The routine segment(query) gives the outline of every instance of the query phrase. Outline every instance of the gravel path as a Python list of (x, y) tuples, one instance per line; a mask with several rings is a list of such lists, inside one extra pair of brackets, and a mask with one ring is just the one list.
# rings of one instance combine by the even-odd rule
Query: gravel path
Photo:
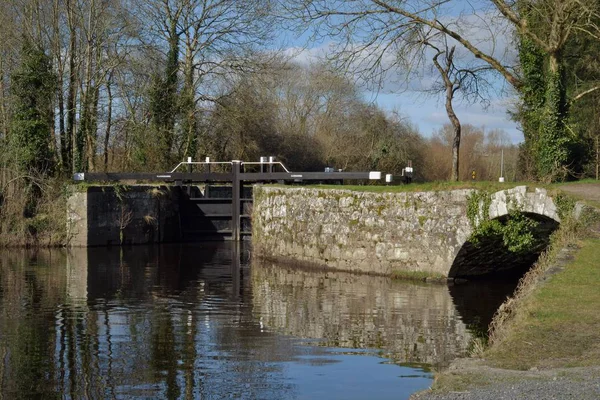
[(595, 400), (600, 399), (600, 367), (554, 369), (539, 371), (516, 371), (497, 369), (484, 366), (480, 360), (464, 359), (456, 361), (448, 371), (444, 372), (449, 378), (459, 382), (471, 382), (466, 384), (466, 388), (449, 392), (439, 392), (428, 390), (413, 395), (410, 400), (477, 400), (498, 399), (533, 400), (568, 399)]

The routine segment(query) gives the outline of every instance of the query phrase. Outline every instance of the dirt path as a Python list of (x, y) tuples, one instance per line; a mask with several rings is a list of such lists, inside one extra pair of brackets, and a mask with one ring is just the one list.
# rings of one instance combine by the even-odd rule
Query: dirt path
[(600, 183), (578, 183), (576, 184), (569, 184), (562, 186), (560, 186), (560, 190), (586, 200), (596, 201), (600, 202)]

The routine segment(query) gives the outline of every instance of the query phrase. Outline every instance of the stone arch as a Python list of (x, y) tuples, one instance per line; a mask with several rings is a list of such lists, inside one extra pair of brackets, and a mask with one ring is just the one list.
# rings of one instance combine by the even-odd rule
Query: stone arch
[(522, 276), (531, 266), (548, 246), (551, 233), (559, 227), (560, 219), (556, 205), (545, 189), (535, 188), (529, 191), (525, 185), (497, 192), (492, 194), (488, 210), (481, 210), (487, 213), (488, 218), (500, 220), (502, 222), (508, 219), (511, 212), (518, 212), (538, 222), (534, 235), (540, 241), (531, 251), (524, 253), (511, 253), (505, 247), (500, 238), (490, 237), (476, 245), (469, 241), (470, 234), (459, 247), (454, 257), (448, 273), (448, 277), (472, 279), (483, 278), (516, 278)]
[(518, 211), (532, 215), (540, 215), (553, 220), (559, 223), (561, 222), (558, 210), (552, 198), (548, 194), (546, 189), (540, 188), (533, 188), (529, 191), (527, 186), (519, 186), (514, 188), (501, 191), (492, 194), (488, 212), (489, 218), (493, 219), (508, 215), (512, 211)]

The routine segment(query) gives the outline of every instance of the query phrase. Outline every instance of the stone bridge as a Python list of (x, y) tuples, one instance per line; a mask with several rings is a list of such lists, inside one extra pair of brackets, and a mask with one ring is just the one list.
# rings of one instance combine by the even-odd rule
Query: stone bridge
[[(381, 275), (429, 276), (443, 278), (471, 278), (511, 273), (521, 274), (530, 267), (549, 242), (549, 235), (560, 223), (559, 209), (545, 189), (521, 186), (489, 194), (485, 202), (480, 192), (474, 189), (422, 192), (381, 193), (332, 189), (256, 186), (254, 190), (253, 229), (253, 244), (255, 256), (273, 260), (297, 263), (309, 266)], [(520, 212), (539, 222), (534, 235), (541, 240), (536, 248), (526, 253), (509, 252), (496, 237), (481, 241), (476, 245), (469, 241), (476, 225), (484, 219), (506, 219), (510, 212)], [(474, 202), (478, 214), (468, 217), (469, 204)]]

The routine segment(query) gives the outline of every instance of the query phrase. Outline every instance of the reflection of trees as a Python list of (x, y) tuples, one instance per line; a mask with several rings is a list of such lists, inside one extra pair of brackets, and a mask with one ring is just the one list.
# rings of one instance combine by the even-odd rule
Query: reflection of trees
[(311, 338), (325, 338), (325, 345), (356, 348), (383, 348), (397, 361), (436, 364), (444, 364), (467, 350), (470, 336), (456, 311), (446, 286), (436, 285), (419, 285), (391, 280), (387, 278), (338, 273), (312, 272), (254, 263), (251, 268), (255, 312), (268, 327), (296, 336)]
[(53, 358), (55, 338), (52, 334), (56, 320), (52, 312), (55, 305), (64, 301), (65, 276), (60, 274), (56, 265), (60, 265), (64, 255), (57, 251), (52, 253), (41, 251), (14, 250), (0, 253), (0, 324), (2, 328), (0, 339), (1, 368), (0, 373), (2, 392), (8, 398), (28, 398), (43, 390), (49, 395), (56, 396), (58, 388), (54, 379), (57, 371)]
[[(148, 247), (113, 249), (74, 249), (67, 255), (55, 251), (33, 263), (31, 258), (20, 253), (9, 259), (4, 255), (0, 260), (0, 323), (3, 328), (0, 337), (0, 376), (3, 393), (11, 398), (39, 396), (46, 397), (68, 396), (74, 398), (111, 398), (129, 396), (175, 398), (227, 397), (231, 394), (260, 397), (282, 371), (273, 361), (293, 358), (294, 347), (287, 339), (264, 333), (252, 314), (250, 293), (242, 289), (246, 284), (232, 278), (231, 254), (226, 244), (214, 248)], [(274, 389), (277, 397), (287, 397), (288, 386), (281, 384)]]

